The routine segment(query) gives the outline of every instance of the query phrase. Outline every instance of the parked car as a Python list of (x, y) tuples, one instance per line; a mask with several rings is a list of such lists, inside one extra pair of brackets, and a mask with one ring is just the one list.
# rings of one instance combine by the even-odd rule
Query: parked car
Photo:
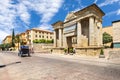
[(22, 45), (21, 47), (20, 45), (20, 49), (18, 55), (19, 56), (23, 57), (21, 56), (27, 56), (25, 55), (30, 56), (29, 46)]

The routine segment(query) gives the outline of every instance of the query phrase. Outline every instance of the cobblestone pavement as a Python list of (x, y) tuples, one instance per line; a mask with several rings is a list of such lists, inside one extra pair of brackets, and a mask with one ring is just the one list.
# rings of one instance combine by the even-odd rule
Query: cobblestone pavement
[(0, 80), (120, 80), (120, 64), (117, 63), (117, 64), (107, 62), (106, 60), (100, 60), (102, 61), (92, 59), (86, 60), (88, 59), (78, 58), (73, 58), (72, 56), (68, 56), (49, 54), (38, 54), (40, 55), (34, 54), (33, 53), (31, 57), (18, 57), (16, 53), (11, 53), (3, 52), (5, 53), (0, 53), (0, 65), (4, 64), (7, 66), (3, 67), (0, 67)]

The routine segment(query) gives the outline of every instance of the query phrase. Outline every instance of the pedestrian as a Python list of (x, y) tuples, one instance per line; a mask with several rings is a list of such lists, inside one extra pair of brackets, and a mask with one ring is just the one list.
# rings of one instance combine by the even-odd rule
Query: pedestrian
[(33, 48), (31, 48), (31, 52), (33, 55), (34, 51)]
[(53, 51), (53, 49), (51, 49), (51, 54)]

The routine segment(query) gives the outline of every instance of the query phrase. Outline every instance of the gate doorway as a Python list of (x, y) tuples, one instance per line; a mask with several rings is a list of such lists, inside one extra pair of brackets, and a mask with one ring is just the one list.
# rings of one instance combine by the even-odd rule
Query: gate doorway
[(68, 36), (70, 37), (66, 37), (68, 50), (68, 53), (70, 53), (70, 49), (74, 50), (72, 49), (76, 47), (75, 46), (77, 43), (77, 38), (76, 37), (78, 36)]

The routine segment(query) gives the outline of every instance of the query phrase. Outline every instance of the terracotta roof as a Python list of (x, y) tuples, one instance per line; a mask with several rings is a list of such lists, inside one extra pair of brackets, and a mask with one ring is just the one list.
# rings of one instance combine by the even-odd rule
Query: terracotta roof
[(51, 31), (38, 28), (32, 28), (31, 30), (39, 31), (44, 32), (54, 33), (52, 32)]

